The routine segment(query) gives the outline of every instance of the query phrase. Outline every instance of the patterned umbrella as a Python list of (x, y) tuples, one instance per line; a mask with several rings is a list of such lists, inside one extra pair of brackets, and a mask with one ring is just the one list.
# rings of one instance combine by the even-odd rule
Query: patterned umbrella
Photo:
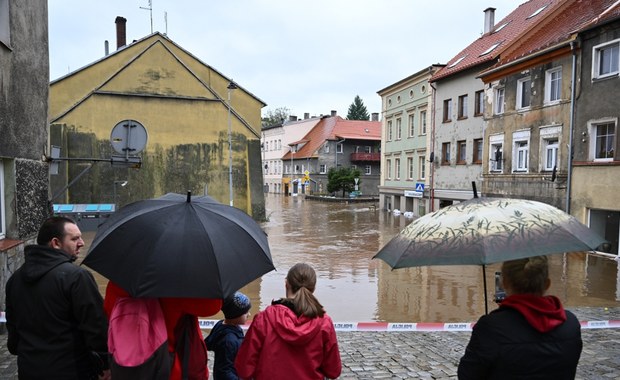
[[(484, 265), (492, 263), (548, 254), (593, 250), (606, 241), (572, 216), (548, 204), (530, 200), (501, 198), (474, 198), (467, 201), (444, 208), (416, 219), (391, 240), (372, 258), (381, 258), (394, 269), (398, 268), (431, 265)], [(485, 278), (485, 308), (486, 306), (486, 276)]]

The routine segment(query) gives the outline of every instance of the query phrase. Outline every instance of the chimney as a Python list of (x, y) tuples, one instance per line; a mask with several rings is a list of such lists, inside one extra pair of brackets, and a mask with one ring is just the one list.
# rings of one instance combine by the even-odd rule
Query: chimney
[(496, 9), (491, 7), (490, 7), (484, 10), (485, 17), (484, 22), (484, 34), (488, 33), (493, 29), (494, 25), (494, 13)]
[(117, 50), (126, 45), (126, 19), (120, 16), (117, 16), (115, 20), (116, 25), (117, 45)]
[(337, 110), (331, 110), (331, 117), (333, 117), (337, 116)]
[(108, 40), (105, 40), (104, 42), (104, 46), (105, 56), (109, 55), (109, 44)]
[(376, 112), (371, 114), (371, 121), (379, 121), (379, 114)]
[(304, 113), (304, 120), (309, 119), (310, 116), (309, 115), (311, 114), (307, 113)]
[(289, 120), (290, 122), (294, 122), (297, 121), (297, 116), (289, 115)]

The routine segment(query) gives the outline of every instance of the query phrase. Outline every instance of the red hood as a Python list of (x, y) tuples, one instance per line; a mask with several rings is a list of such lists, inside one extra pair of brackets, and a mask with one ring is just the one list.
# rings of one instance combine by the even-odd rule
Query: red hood
[(313, 318), (309, 318), (303, 315), (299, 317), (289, 308), (283, 305), (277, 304), (262, 311), (271, 315), (267, 319), (274, 330), (282, 339), (291, 344), (296, 345), (305, 345), (310, 341), (321, 331), (322, 321), (322, 317)]
[(500, 307), (507, 307), (515, 309), (523, 315), (531, 326), (540, 332), (547, 332), (552, 330), (566, 321), (566, 313), (559, 299), (554, 296), (538, 296), (527, 294), (510, 295), (502, 301)]

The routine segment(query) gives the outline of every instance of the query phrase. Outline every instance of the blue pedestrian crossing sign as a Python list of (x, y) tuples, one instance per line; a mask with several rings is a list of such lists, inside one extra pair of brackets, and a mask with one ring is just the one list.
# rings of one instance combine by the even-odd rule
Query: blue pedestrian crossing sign
[(416, 183), (415, 191), (420, 192), (424, 192), (424, 183)]

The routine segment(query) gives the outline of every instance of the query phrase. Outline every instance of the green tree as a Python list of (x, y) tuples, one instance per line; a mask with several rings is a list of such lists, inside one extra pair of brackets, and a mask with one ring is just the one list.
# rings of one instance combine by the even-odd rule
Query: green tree
[(366, 107), (363, 102), (359, 95), (356, 95), (353, 102), (349, 107), (347, 117), (348, 120), (369, 120), (370, 118), (369, 114)]
[[(334, 193), (338, 191), (342, 190), (342, 197), (344, 198), (346, 192), (352, 192), (355, 188), (355, 178), (359, 179), (361, 174), (360, 170), (344, 167), (339, 167), (337, 168), (330, 168), (328, 172), (328, 178), (327, 191), (330, 193)], [(358, 179), (358, 186), (361, 182)]]
[(290, 109), (284, 107), (280, 107), (273, 110), (268, 110), (263, 114), (262, 119), (262, 128), (269, 127), (281, 124), (289, 118), (290, 113)]

